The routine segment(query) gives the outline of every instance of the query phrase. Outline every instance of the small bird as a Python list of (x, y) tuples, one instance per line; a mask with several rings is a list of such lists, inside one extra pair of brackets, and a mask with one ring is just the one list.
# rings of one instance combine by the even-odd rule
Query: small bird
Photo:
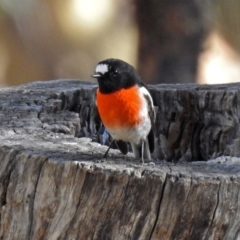
[(133, 66), (119, 59), (108, 59), (98, 63), (96, 67), (95, 72), (92, 77), (97, 79), (99, 86), (96, 95), (96, 103), (100, 117), (105, 127), (112, 137), (114, 139), (106, 153), (104, 154), (105, 158), (111, 146), (114, 141), (121, 152), (126, 155), (128, 152), (128, 147), (127, 142), (130, 142), (135, 158), (141, 158), (144, 164), (144, 159), (151, 160), (151, 154), (154, 150), (154, 132), (153, 132), (155, 121), (155, 112), (152, 98), (147, 88), (136, 71)]

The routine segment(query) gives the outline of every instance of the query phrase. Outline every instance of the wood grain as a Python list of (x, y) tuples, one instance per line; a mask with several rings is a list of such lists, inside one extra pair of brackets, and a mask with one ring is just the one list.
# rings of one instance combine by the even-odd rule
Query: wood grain
[[(144, 239), (240, 239), (240, 159), (236, 157), (224, 156), (230, 153), (234, 156), (238, 156), (238, 129), (239, 105), (238, 100), (239, 84), (216, 86), (178, 85), (166, 85), (152, 86), (151, 91), (158, 109), (157, 132), (158, 141), (161, 145), (155, 154), (163, 161), (156, 161), (156, 165), (140, 166), (140, 161), (134, 159), (131, 153), (126, 160), (117, 150), (111, 150), (109, 160), (100, 159), (107, 147), (92, 141), (90, 137), (99, 139), (99, 124), (95, 120), (94, 109), (95, 85), (76, 81), (58, 80), (60, 81), (39, 82), (0, 90), (0, 234), (0, 239)], [(222, 128), (222, 133), (215, 136), (218, 130)], [(197, 128), (200, 121), (205, 126)], [(190, 160), (209, 160), (207, 161), (192, 161)], [(186, 137), (194, 133), (194, 137)]]

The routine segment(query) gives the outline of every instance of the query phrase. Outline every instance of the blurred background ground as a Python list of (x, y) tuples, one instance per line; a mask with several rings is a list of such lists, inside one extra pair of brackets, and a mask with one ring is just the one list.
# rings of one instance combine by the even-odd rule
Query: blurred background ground
[(32, 81), (68, 78), (91, 80), (90, 76), (94, 69), (97, 62), (110, 57), (123, 59), (136, 67), (145, 81), (149, 83), (157, 83), (166, 82), (170, 83), (183, 82), (216, 83), (235, 82), (240, 80), (240, 2), (236, 0), (229, 1), (225, 0), (181, 0), (177, 1), (173, 0), (146, 1), (140, 0), (71, 0), (67, 1), (53, 0), (0, 0), (0, 86), (7, 86), (16, 85)]

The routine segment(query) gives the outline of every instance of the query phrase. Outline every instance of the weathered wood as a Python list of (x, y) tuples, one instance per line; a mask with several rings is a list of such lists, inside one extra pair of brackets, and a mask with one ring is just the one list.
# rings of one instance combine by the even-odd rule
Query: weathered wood
[(201, 86), (193, 84), (183, 85), (159, 85), (155, 86), (152, 92), (155, 103), (158, 107), (157, 122), (157, 135), (160, 148), (156, 156), (162, 158), (168, 161), (179, 161), (208, 160), (223, 155), (240, 157), (240, 133), (239, 129), (240, 107), (240, 84), (214, 85), (205, 85)]
[[(133, 239), (240, 239), (240, 158), (223, 156), (214, 160), (177, 163), (158, 161), (155, 166), (140, 166), (139, 161), (132, 159), (132, 154), (126, 159), (116, 150), (111, 150), (109, 159), (102, 162), (101, 157), (107, 147), (91, 141), (86, 135), (98, 138), (98, 126), (95, 126), (94, 107), (95, 85), (67, 80), (63, 81), (38, 82), (18, 87), (0, 90), (0, 213), (0, 239)], [(237, 145), (233, 146), (238, 137), (238, 127), (229, 125), (238, 123), (239, 105), (238, 98), (239, 84), (218, 86), (176, 85), (162, 85), (151, 88), (155, 102), (161, 112), (158, 116), (157, 133), (162, 147), (157, 150), (157, 156), (170, 154), (175, 132), (179, 136), (181, 146), (184, 139), (188, 151), (177, 150), (188, 160), (186, 152), (197, 151), (197, 143), (201, 147), (201, 141), (210, 144), (207, 148), (197, 152), (210, 152), (213, 145), (207, 137), (218, 128), (226, 127), (225, 135), (219, 134), (218, 139), (227, 138), (225, 145), (221, 143), (215, 152), (221, 150), (224, 155), (228, 149), (234, 155), (238, 155)], [(191, 131), (202, 136), (199, 141), (186, 138)], [(202, 131), (191, 125), (201, 120), (205, 124)]]

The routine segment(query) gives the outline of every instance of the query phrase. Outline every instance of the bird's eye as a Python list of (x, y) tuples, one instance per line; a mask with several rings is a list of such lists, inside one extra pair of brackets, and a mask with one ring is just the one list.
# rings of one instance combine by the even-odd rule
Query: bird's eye
[(113, 77), (117, 77), (118, 73), (118, 70), (115, 70), (112, 74)]

